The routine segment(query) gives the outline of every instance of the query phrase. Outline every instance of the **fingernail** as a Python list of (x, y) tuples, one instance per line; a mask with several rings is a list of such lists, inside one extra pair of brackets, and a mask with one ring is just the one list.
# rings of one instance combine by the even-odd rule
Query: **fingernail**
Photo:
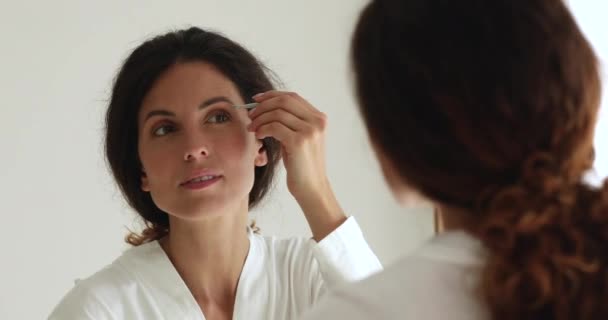
[(264, 93), (259, 93), (257, 94), (256, 94), (251, 98), (256, 99), (264, 95)]

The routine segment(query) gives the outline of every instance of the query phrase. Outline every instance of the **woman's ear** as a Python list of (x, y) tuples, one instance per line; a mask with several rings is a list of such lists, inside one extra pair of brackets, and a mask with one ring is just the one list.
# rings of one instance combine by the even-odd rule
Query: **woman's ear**
[(267, 154), (266, 149), (263, 143), (263, 140), (257, 140), (257, 146), (258, 150), (254, 163), (256, 167), (260, 167), (265, 166), (268, 162), (268, 158)]
[(149, 183), (149, 181), (147, 175), (143, 169), (142, 168), (141, 175), (141, 187), (142, 191), (146, 192), (150, 192)]

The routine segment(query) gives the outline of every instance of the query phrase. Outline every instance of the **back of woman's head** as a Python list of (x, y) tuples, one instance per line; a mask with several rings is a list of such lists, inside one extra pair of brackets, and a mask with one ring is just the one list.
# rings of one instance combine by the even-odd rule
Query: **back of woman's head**
[[(205, 62), (213, 65), (234, 83), (244, 102), (253, 102), (251, 97), (255, 94), (273, 89), (273, 85), (266, 72), (269, 71), (254, 56), (241, 46), (219, 34), (193, 27), (188, 29), (171, 32), (149, 39), (135, 49), (125, 61), (116, 77), (106, 115), (106, 130), (105, 145), (106, 157), (115, 179), (130, 206), (144, 219), (147, 227), (140, 236), (132, 232), (127, 238), (127, 242), (136, 245), (149, 241), (158, 239), (167, 234), (169, 227), (169, 215), (157, 207), (149, 194), (141, 190), (141, 179), (142, 169), (138, 153), (138, 137), (137, 118), (143, 99), (157, 79), (172, 66), (178, 63), (195, 62)], [(265, 138), (263, 143), (268, 159), (267, 165), (255, 168), (254, 184), (249, 196), (249, 207), (254, 208), (269, 191), (280, 156), (280, 144), (272, 138)]]
[(495, 319), (601, 319), (608, 313), (608, 183), (599, 191), (582, 183), (583, 173), (592, 166), (593, 130), (598, 112), (601, 86), (596, 56), (563, 2), (559, 0), (463, 0), (378, 0), (371, 3), (362, 14), (355, 33), (352, 50), (360, 108), (373, 144), (392, 164), (402, 181), (436, 203), (463, 209), (471, 213), (469, 231), (482, 240), (488, 250), (487, 264), (481, 278), (480, 292)]

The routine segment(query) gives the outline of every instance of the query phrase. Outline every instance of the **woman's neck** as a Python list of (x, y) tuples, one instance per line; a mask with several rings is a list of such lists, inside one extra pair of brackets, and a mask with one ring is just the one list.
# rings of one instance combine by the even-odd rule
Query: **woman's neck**
[(226, 212), (201, 221), (187, 221), (170, 218), (170, 232), (160, 243), (165, 252), (199, 304), (204, 305), (210, 304), (216, 307), (223, 307), (232, 309), (234, 303), (238, 281), (248, 253), (250, 245), (247, 232), (247, 217), (248, 209), (245, 205), (236, 212)]
[(468, 210), (457, 208), (441, 205), (436, 206), (438, 214), (437, 216), (438, 220), (438, 232), (440, 233), (450, 231), (460, 230), (469, 231), (471, 228), (471, 219), (472, 215)]

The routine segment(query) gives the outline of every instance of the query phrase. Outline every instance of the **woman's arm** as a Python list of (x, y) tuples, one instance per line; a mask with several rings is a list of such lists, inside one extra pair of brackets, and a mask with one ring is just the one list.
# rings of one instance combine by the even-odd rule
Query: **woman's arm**
[(320, 241), (342, 224), (347, 219), (335, 197), (326, 175), (325, 166), (325, 152), (324, 137), (327, 120), (326, 116), (297, 94), (292, 92), (270, 91), (253, 97), (260, 104), (249, 114), (252, 121), (249, 130), (255, 132), (257, 138), (273, 137), (281, 143), (283, 160), (286, 169), (288, 189), (303, 210), (315, 240)]
[(335, 197), (328, 181), (325, 186), (306, 196), (301, 196), (296, 199), (306, 218), (312, 232), (313, 238), (316, 242), (320, 242), (345, 222), (347, 219)]
[(311, 261), (301, 261), (299, 268), (310, 268), (301, 270), (302, 284), (311, 286), (313, 301), (326, 290), (348, 282), (362, 279), (382, 269), (381, 264), (365, 240), (360, 228), (353, 217), (347, 218), (337, 201), (326, 175), (325, 164), (324, 136), (327, 123), (326, 116), (297, 94), (288, 92), (271, 91), (254, 97), (259, 104), (250, 114), (252, 121), (248, 130), (255, 132), (257, 138), (273, 137), (281, 142), (283, 160), (286, 168), (288, 189), (302, 208), (312, 232), (314, 241), (310, 240)]
[[(353, 282), (361, 280), (383, 269), (380, 262), (366, 241), (358, 224), (354, 217), (349, 217), (345, 222), (319, 242), (310, 241), (313, 256), (318, 266), (323, 281), (313, 284), (313, 292), (318, 291), (317, 297), (322, 295), (326, 289), (334, 289), (349, 282)], [(315, 285), (320, 288), (314, 290)]]

